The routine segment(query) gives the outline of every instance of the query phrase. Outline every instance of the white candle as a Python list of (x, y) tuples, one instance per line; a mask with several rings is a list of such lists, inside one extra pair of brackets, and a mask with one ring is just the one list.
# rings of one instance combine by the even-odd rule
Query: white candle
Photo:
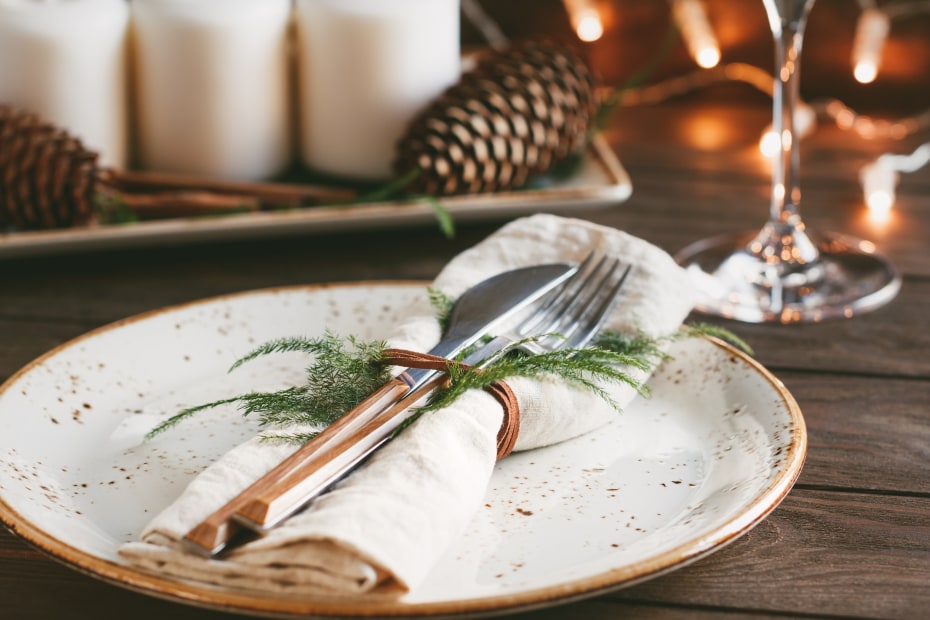
[(374, 179), (390, 178), (395, 145), (416, 113), (460, 78), (460, 0), (297, 0), (299, 111), (301, 130), (301, 155), (305, 164), (313, 169), (340, 176)]
[(288, 35), (291, 15), (290, 0), (133, 0), (136, 132), (138, 164), (143, 168), (231, 179), (252, 180), (264, 179), (282, 171), (289, 164), (290, 152)]
[(125, 166), (127, 143), (126, 53), (129, 11), (125, 0), (63, 0), (53, 1), (21, 0), (0, 0), (0, 101), (29, 110), (81, 139), (86, 147), (100, 154), (100, 164), (119, 168)]

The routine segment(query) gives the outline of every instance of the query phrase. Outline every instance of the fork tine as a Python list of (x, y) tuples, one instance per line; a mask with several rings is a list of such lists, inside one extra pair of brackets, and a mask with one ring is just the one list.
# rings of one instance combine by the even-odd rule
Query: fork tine
[[(516, 324), (499, 334), (465, 357), (465, 363), (486, 365), (498, 358), (509, 346), (530, 336), (537, 336), (553, 333), (560, 324), (561, 320), (572, 301), (589, 288), (593, 277), (599, 270), (607, 257), (601, 257), (593, 268), (588, 267), (597, 260), (598, 252), (593, 250), (581, 262), (573, 275), (551, 292), (527, 315)], [(525, 343), (525, 348), (531, 348), (534, 343)]]
[(591, 273), (569, 304), (560, 315), (556, 326), (550, 331), (557, 332), (564, 339), (568, 340), (581, 326), (581, 319), (587, 315), (591, 306), (601, 293), (604, 287), (616, 271), (620, 264), (618, 259), (614, 259), (608, 263), (608, 257), (605, 256)]
[(520, 333), (525, 334), (541, 331), (550, 331), (538, 329), (544, 323), (551, 327), (570, 302), (573, 296), (584, 287), (589, 274), (589, 267), (596, 257), (596, 251), (592, 251), (579, 264), (574, 274), (550, 293), (548, 297), (537, 308), (533, 313), (523, 319), (514, 329)]
[(623, 286), (631, 270), (631, 266), (627, 265), (609, 292), (604, 295), (599, 306), (587, 317), (583, 328), (579, 329), (569, 340), (566, 346), (570, 348), (579, 348), (584, 346), (593, 339), (596, 334), (600, 331), (616, 304)]
[(533, 331), (536, 335), (551, 334), (558, 334), (557, 338), (564, 341), (570, 337), (579, 327), (579, 318), (585, 314), (586, 310), (597, 297), (602, 288), (619, 265), (619, 261), (615, 259), (611, 261), (608, 256), (603, 256), (571, 293), (565, 295), (563, 301), (555, 311), (548, 316), (549, 322), (544, 328), (537, 325)]
[[(538, 353), (559, 348), (578, 348), (588, 343), (605, 321), (611, 310), (625, 278), (629, 271), (629, 266), (605, 293), (605, 288), (616, 273), (620, 265), (619, 260), (604, 256), (597, 258), (597, 252), (592, 252), (582, 262), (574, 275), (549, 295), (533, 312), (465, 358), (465, 363), (486, 365), (498, 358), (508, 347), (529, 337), (534, 337), (533, 342), (525, 342), (519, 346), (529, 351)], [(596, 261), (595, 266), (585, 269)]]
[(596, 253), (592, 252), (579, 267), (574, 276), (554, 292), (549, 300), (529, 319), (520, 323), (514, 330), (524, 336), (532, 334), (538, 335), (548, 333), (558, 332), (572, 315), (578, 312), (581, 296), (586, 294), (591, 289), (592, 283), (597, 275), (602, 269), (608, 257), (603, 255), (592, 267), (588, 268), (595, 259)]

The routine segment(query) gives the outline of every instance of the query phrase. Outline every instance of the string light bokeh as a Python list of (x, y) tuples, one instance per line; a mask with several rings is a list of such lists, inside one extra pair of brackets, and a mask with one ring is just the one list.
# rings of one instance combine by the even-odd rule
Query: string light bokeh
[[(722, 54), (703, 0), (668, 0), (671, 15), (690, 57), (699, 68), (696, 72), (626, 91), (621, 105), (628, 106), (656, 103), (718, 82), (733, 81), (746, 83), (771, 96), (774, 77), (768, 71), (743, 63), (720, 64)], [(879, 4), (874, 0), (857, 0), (859, 12), (852, 48), (850, 71), (858, 84), (871, 84), (879, 77), (882, 67), (882, 55), (888, 38), (894, 36), (894, 22), (930, 12), (930, 0), (896, 0)], [(853, 132), (862, 138), (902, 140), (930, 128), (930, 110), (895, 120), (876, 119), (859, 113), (838, 99), (820, 99), (812, 102), (801, 101), (795, 112), (796, 135), (801, 139), (815, 132), (819, 121), (831, 122), (843, 130)], [(930, 163), (930, 142), (907, 154), (886, 153), (862, 167), (858, 178), (863, 190), (863, 199), (873, 221), (886, 220), (895, 204), (896, 189), (901, 174), (915, 172)], [(603, 33), (603, 19), (597, 4), (591, 0), (563, 0), (573, 28), (581, 41), (592, 41), (588, 27), (600, 37)], [(767, 128), (760, 138), (759, 147), (764, 157), (774, 157), (780, 148), (781, 139)]]

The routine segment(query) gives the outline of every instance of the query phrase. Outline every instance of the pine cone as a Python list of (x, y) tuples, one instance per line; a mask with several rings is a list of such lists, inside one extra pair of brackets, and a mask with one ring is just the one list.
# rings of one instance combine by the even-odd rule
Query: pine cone
[(419, 168), (421, 173), (405, 187), (409, 193), (436, 196), (469, 193), (504, 191), (521, 187), (531, 178), (545, 172), (584, 146), (597, 106), (592, 73), (582, 59), (570, 48), (535, 42), (525, 42), (491, 54), (416, 117), (399, 143), (394, 168), (398, 175), (406, 175)]
[(92, 218), (98, 154), (84, 148), (80, 141), (66, 132), (39, 119), (36, 115), (5, 105), (0, 105), (0, 227), (12, 226), (25, 229), (53, 228), (85, 224)]

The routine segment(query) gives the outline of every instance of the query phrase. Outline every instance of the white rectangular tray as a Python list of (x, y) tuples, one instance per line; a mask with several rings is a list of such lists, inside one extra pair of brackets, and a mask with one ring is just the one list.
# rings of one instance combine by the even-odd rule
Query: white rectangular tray
[[(349, 205), (323, 205), (284, 211), (271, 211), (147, 221), (124, 224), (100, 225), (51, 230), (0, 233), (0, 259), (111, 249), (208, 241), (253, 239), (344, 231), (396, 228), (427, 224), (437, 218), (431, 206), (422, 201), (394, 201)], [(617, 157), (600, 135), (593, 140), (578, 170), (569, 178), (549, 181), (539, 188), (499, 193), (458, 196), (441, 199), (441, 203), (456, 222), (494, 221), (541, 212), (569, 214), (577, 209), (604, 208), (622, 203), (630, 196), (632, 189), (630, 178)]]

